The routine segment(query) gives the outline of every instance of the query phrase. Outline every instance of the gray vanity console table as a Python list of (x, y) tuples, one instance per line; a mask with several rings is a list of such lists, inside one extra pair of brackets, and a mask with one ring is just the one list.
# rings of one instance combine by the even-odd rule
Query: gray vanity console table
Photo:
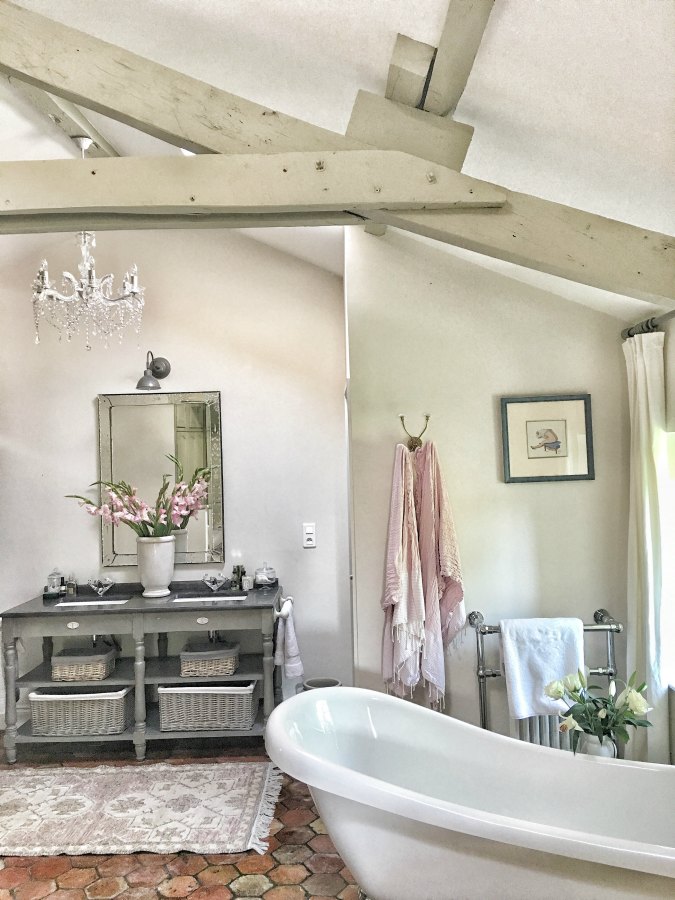
[[(274, 705), (274, 677), (273, 646), (275, 613), (281, 597), (281, 587), (258, 588), (241, 595), (221, 591), (214, 594), (201, 582), (173, 582), (171, 595), (161, 599), (147, 599), (140, 596), (140, 585), (116, 585), (99, 600), (92, 593), (65, 598), (72, 605), (63, 605), (38, 597), (1, 613), (6, 702), (4, 743), (8, 762), (15, 762), (17, 743), (79, 741), (133, 741), (138, 760), (145, 758), (146, 742), (154, 739), (261, 735)], [(17, 728), (16, 687), (34, 688), (57, 685), (67, 692), (68, 684), (51, 680), (51, 658), (54, 638), (81, 635), (131, 635), (134, 643), (134, 658), (119, 657), (113, 673), (104, 680), (70, 682), (70, 685), (117, 688), (134, 686), (134, 723), (125, 733), (112, 735), (42, 736), (32, 735), (30, 721)], [(158, 712), (151, 703), (146, 706), (146, 685), (243, 682), (262, 681), (263, 703), (251, 730), (187, 731), (160, 731)], [(243, 655), (234, 675), (214, 677), (180, 677), (180, 658), (167, 655), (168, 632), (231, 632), (237, 630), (258, 631), (262, 637), (262, 653)], [(17, 640), (42, 637), (43, 662), (28, 673), (18, 677)], [(145, 639), (147, 635), (156, 635), (158, 655), (145, 658)]]

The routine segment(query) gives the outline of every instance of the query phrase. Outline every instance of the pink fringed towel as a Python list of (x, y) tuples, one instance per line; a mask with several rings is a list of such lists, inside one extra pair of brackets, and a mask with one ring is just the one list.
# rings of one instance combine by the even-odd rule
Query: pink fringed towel
[(393, 477), (382, 606), (385, 612), (383, 640), (382, 672), (386, 684), (400, 695), (408, 688), (410, 694), (422, 676), (430, 706), (442, 707), (445, 695), (445, 651), (465, 624), (461, 569), (454, 523), (434, 444), (430, 442), (412, 453), (402, 444), (397, 445)]

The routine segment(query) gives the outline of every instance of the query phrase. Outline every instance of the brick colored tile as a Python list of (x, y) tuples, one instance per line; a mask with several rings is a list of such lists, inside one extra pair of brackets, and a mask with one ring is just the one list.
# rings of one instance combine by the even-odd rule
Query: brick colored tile
[(28, 881), (30, 876), (28, 868), (22, 867), (8, 867), (0, 871), (0, 889), (6, 889), (10, 890)]
[(97, 871), (101, 877), (123, 876), (137, 867), (138, 863), (133, 855), (116, 855), (108, 858), (97, 866)]
[(106, 877), (108, 878), (99, 879), (86, 887), (85, 890), (86, 897), (90, 900), (110, 900), (118, 895), (128, 887), (123, 878), (119, 877)]
[(267, 839), (267, 853), (271, 853), (270, 854), (280, 846), (281, 846), (280, 842), (274, 834)]
[(289, 864), (302, 863), (312, 855), (312, 851), (304, 844), (295, 845), (291, 844), (281, 845), (278, 850), (274, 851), (272, 855), (280, 864)]
[(252, 897), (259, 898), (268, 890), (274, 886), (265, 875), (259, 874), (252, 874), (250, 875), (243, 875), (233, 881), (229, 887), (236, 897)]
[(6, 856), (4, 860), (5, 867), (12, 868), (29, 867), (44, 857)]
[(30, 867), (29, 871), (32, 880), (36, 881), (53, 879), (71, 869), (71, 864), (68, 858), (63, 856), (56, 857), (47, 857), (40, 860)]
[(191, 853), (184, 853), (179, 855), (167, 864), (166, 868), (169, 873), (175, 875), (195, 875), (207, 867), (207, 863), (204, 857), (200, 855)]
[(281, 885), (285, 885), (300, 884), (309, 876), (310, 872), (304, 865), (297, 864), (295, 865), (279, 865), (273, 870), (268, 873), (268, 877), (276, 884)]
[[(157, 886), (167, 879), (167, 870), (162, 866), (142, 866), (129, 872), (125, 877), (127, 884), (132, 887), (141, 886)], [(154, 896), (154, 891), (151, 895)]]
[(288, 797), (284, 802), (285, 807), (289, 811), (300, 809), (304, 809), (310, 811), (313, 819), (317, 818), (318, 814), (314, 808), (311, 798), (300, 798)]
[(82, 889), (97, 879), (98, 875), (94, 868), (73, 868), (56, 878), (57, 886), (61, 889)]
[(320, 834), (309, 841), (309, 847), (317, 853), (337, 853), (336, 849), (330, 837), (326, 834)]
[(307, 825), (316, 819), (316, 815), (312, 810), (304, 808), (290, 809), (280, 815), (281, 821), (287, 826), (294, 827)]
[(226, 885), (211, 885), (209, 886), (202, 886), (190, 895), (190, 900), (231, 900), (234, 896)]
[(202, 870), (197, 876), (199, 883), (203, 885), (228, 884), (232, 881), (237, 878), (240, 873), (233, 865), (224, 864), (218, 865), (210, 866)]
[(343, 891), (338, 895), (338, 900), (359, 900), (359, 889), (355, 884), (351, 884)]
[(147, 886), (136, 886), (128, 888), (115, 898), (115, 900), (157, 900), (158, 896), (155, 889)]
[(304, 900), (307, 896), (303, 888), (296, 885), (290, 886), (278, 886), (267, 892), (264, 896), (265, 900)]
[(254, 853), (242, 860), (237, 865), (237, 869), (243, 874), (265, 874), (276, 865), (276, 861), (269, 854), (261, 855)]
[(102, 855), (81, 855), (79, 856), (75, 856), (69, 857), (71, 864), (73, 868), (94, 868), (109, 858), (108, 856)]
[(326, 834), (327, 832), (326, 828), (321, 818), (317, 818), (314, 822), (312, 822), (310, 826), (313, 831), (318, 834)]
[(344, 879), (348, 884), (356, 884), (356, 880), (349, 868), (345, 866), (339, 873)]
[(58, 889), (57, 891), (49, 895), (51, 900), (86, 900), (86, 897), (82, 889)]
[(316, 874), (335, 873), (339, 872), (344, 866), (342, 859), (337, 854), (315, 854), (304, 863), (309, 870)]
[(314, 832), (308, 827), (304, 826), (302, 827), (284, 828), (275, 835), (281, 844), (305, 844), (314, 837)]
[(14, 890), (14, 897), (18, 900), (39, 900), (55, 892), (56, 888), (56, 881), (30, 881), (21, 885)]
[(274, 835), (284, 828), (284, 825), (278, 818), (274, 817), (271, 822), (269, 831), (271, 835)]
[(10, 891), (3, 888), (4, 889), (0, 889), (0, 900), (12, 900)]
[(154, 866), (167, 864), (175, 858), (178, 854), (157, 854), (144, 852), (135, 854), (133, 856), (136, 862), (140, 865)]
[(336, 874), (314, 874), (303, 883), (303, 888), (310, 894), (328, 897), (334, 897), (346, 887), (346, 885), (342, 877)]
[(220, 854), (210, 855), (206, 855), (205, 858), (210, 865), (235, 864), (248, 855), (247, 851), (240, 853)]
[(179, 898), (186, 897), (194, 891), (198, 886), (197, 880), (191, 876), (178, 876), (169, 879), (158, 886), (157, 890), (162, 897), (171, 898)]

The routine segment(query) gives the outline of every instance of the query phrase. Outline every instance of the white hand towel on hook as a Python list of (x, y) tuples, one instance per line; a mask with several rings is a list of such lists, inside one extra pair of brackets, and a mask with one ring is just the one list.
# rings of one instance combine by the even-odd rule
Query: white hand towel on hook
[(276, 646), (274, 657), (274, 664), (283, 666), (284, 674), (287, 678), (303, 677), (304, 670), (300, 655), (293, 618), (293, 612), (292, 607), (287, 617), (279, 617), (277, 621)]
[(547, 684), (584, 668), (583, 622), (576, 618), (532, 618), (528, 619), (508, 619), (500, 621), (502, 662), (506, 683), (510, 714), (516, 720), (538, 715), (557, 715), (568, 708), (563, 702), (550, 699), (543, 692)]

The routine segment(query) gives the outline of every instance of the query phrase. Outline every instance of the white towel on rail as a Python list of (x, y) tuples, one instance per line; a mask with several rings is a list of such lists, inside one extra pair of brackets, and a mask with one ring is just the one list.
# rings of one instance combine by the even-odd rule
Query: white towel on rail
[(526, 619), (507, 619), (500, 621), (502, 662), (506, 683), (509, 708), (512, 718), (519, 719), (540, 715), (556, 715), (567, 710), (565, 702), (550, 699), (543, 693), (547, 683), (584, 669), (583, 622), (576, 618), (530, 618)]
[(284, 674), (287, 678), (302, 677), (304, 672), (296, 636), (292, 609), (287, 618), (278, 618), (277, 623), (276, 646), (274, 657), (274, 665), (283, 665)]

